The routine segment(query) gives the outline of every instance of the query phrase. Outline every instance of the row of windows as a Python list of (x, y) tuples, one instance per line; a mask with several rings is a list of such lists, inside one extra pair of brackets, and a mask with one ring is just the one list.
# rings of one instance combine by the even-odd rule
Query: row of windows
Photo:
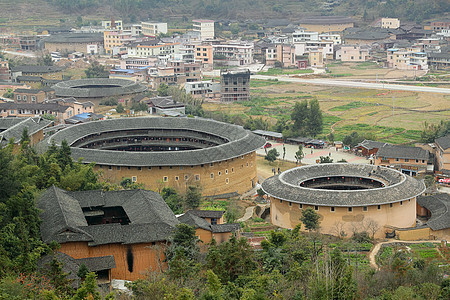
[[(16, 95), (16, 99), (19, 101), (24, 100), (22, 101), (27, 101), (27, 95)], [(31, 96), (31, 99), (33, 102), (36, 101), (36, 96)]]
[[(363, 206), (363, 211), (366, 212), (368, 211), (368, 206)], [(353, 207), (349, 207), (347, 208), (348, 212), (353, 212)], [(317, 211), (319, 211), (319, 206), (314, 206), (314, 210)], [(333, 212), (335, 212), (335, 207), (330, 207), (330, 211)], [(381, 210), (381, 205), (377, 205), (377, 210)], [(300, 203), (299, 206), (300, 209), (303, 209), (303, 204)], [(403, 201), (399, 201), (401, 207), (403, 205)], [(393, 203), (390, 203), (389, 206), (391, 208), (393, 207)], [(292, 202), (288, 202), (290, 207), (292, 206)], [(283, 200), (279, 200), (281, 204), (282, 202), (283, 204)], [(409, 202), (412, 200), (408, 200)]]

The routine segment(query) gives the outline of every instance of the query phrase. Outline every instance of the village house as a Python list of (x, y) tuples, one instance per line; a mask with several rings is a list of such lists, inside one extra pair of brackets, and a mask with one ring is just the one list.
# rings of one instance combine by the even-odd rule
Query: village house
[(195, 50), (195, 60), (201, 61), (203, 68), (208, 69), (212, 69), (214, 61), (213, 56), (213, 45), (202, 44), (200, 45), (196, 45)]
[(396, 18), (382, 18), (381, 21), (381, 27), (383, 28), (387, 28), (396, 29), (400, 27), (400, 20)]
[(435, 153), (436, 163), (436, 169), (437, 171), (446, 170), (450, 171), (450, 135), (446, 135), (446, 136), (439, 138), (435, 140), (436, 149)]
[(322, 33), (332, 33), (341, 32), (347, 28), (354, 27), (354, 22), (351, 18), (340, 16), (311, 16), (300, 20), (300, 27), (304, 28), (309, 31), (312, 31)]
[(180, 44), (178, 43), (161, 43), (156, 40), (133, 43), (127, 46), (127, 52), (129, 58), (134, 58), (138, 57), (140, 58), (151, 57), (155, 57), (161, 55), (172, 55), (179, 52)]
[(124, 58), (120, 59), (119, 64), (119, 68), (122, 69), (140, 69), (148, 67), (155, 67), (157, 64), (158, 59), (155, 57), (148, 57), (144, 58)]
[(421, 52), (420, 49), (411, 47), (409, 48), (404, 48), (400, 49), (396, 48), (392, 48), (387, 50), (387, 67), (399, 69), (404, 70), (428, 70), (428, 61), (426, 52)]
[(376, 155), (376, 154), (380, 148), (386, 146), (384, 145), (388, 145), (387, 143), (374, 141), (369, 140), (365, 140), (357, 145), (356, 146), (357, 152), (361, 155), (367, 157)]
[(191, 210), (178, 217), (178, 220), (182, 223), (192, 226), (196, 229), (196, 235), (203, 244), (204, 245), (210, 243), (213, 239), (219, 244), (229, 240), (232, 235), (236, 235), (239, 239), (240, 224), (224, 224), (223, 219), (224, 211), (195, 210)]
[(147, 78), (147, 69), (148, 68), (145, 67), (138, 69), (114, 69), (110, 70), (110, 73), (109, 78), (112, 79), (123, 79), (130, 80), (136, 82), (142, 82), (146, 80)]
[(9, 68), (9, 64), (7, 60), (4, 60), (0, 58), (0, 81), (10, 81), (11, 79), (11, 73)]
[(119, 30), (123, 30), (123, 24), (122, 20), (114, 20), (113, 18), (110, 20), (102, 21), (101, 24), (102, 27), (106, 30), (114, 29)]
[(105, 31), (104, 32), (104, 46), (106, 54), (111, 55), (116, 55), (121, 53), (121, 48), (125, 48), (123, 46), (136, 40), (131, 34), (132, 33), (126, 33), (121, 30), (107, 30)]
[(16, 81), (17, 77), (22, 76), (28, 77), (31, 76), (33, 77), (53, 80), (63, 80), (63, 68), (55, 66), (46, 66), (24, 65), (20, 66), (16, 66), (11, 69), (12, 77), (12, 81)]
[(44, 39), (44, 48), (49, 52), (80, 52), (86, 54), (98, 54), (104, 52), (104, 38), (103, 34), (95, 33), (64, 33), (62, 34), (52, 35)]
[(340, 45), (340, 48), (336, 50), (336, 60), (340, 60), (344, 62), (363, 62), (367, 60), (370, 56), (368, 47), (357, 45), (351, 45), (343, 44), (345, 45)]
[(392, 167), (404, 173), (409, 175), (414, 176), (427, 172), (428, 170), (429, 151), (418, 147), (411, 147), (390, 145), (386, 145), (380, 148), (379, 148), (375, 156), (375, 165), (379, 166)]
[(317, 50), (313, 50), (309, 51), (309, 56), (308, 54), (309, 60), (309, 62), (310, 66), (315, 67), (323, 67), (324, 65), (324, 60), (323, 51), (320, 49)]
[(199, 81), (202, 79), (201, 68), (201, 64), (198, 62), (189, 63), (182, 61), (181, 61), (172, 60), (168, 62), (167, 67), (175, 69), (174, 70), (174, 74), (178, 76), (180, 75), (184, 75), (185, 77), (185, 82), (190, 82)]
[(20, 88), (14, 90), (14, 102), (19, 103), (41, 103), (48, 99), (47, 95), (45, 91), (41, 89), (24, 89)]
[(295, 55), (295, 47), (292, 45), (281, 44), (277, 44), (268, 48), (266, 51), (266, 65), (273, 66), (278, 62), (282, 68), (294, 67), (296, 66)]
[(150, 114), (157, 115), (176, 116), (180, 116), (185, 114), (185, 104), (180, 102), (175, 102), (171, 96), (160, 97), (158, 96), (156, 97), (142, 100), (141, 102), (148, 105), (148, 111)]
[(11, 118), (5, 117), (7, 118), (0, 118), (0, 148), (8, 145), (11, 139), (15, 140), (14, 141), (14, 145), (13, 152), (16, 153), (20, 150), (22, 135), (26, 128), (30, 141), (29, 145), (32, 146), (38, 143), (44, 139), (44, 129), (52, 125), (54, 123), (49, 120), (43, 119), (40, 117), (17, 117)]
[(164, 250), (171, 234), (179, 222), (159, 194), (151, 191), (139, 190), (107, 191), (93, 191), (71, 192), (52, 186), (37, 200), (37, 205), (42, 211), (41, 237), (46, 244), (56, 240), (61, 246), (59, 251), (77, 259), (93, 259), (100, 260), (107, 256), (113, 256), (114, 264), (109, 268), (98, 272), (99, 276), (111, 279), (134, 280), (145, 277), (148, 271), (160, 271), (166, 267), (164, 260)]

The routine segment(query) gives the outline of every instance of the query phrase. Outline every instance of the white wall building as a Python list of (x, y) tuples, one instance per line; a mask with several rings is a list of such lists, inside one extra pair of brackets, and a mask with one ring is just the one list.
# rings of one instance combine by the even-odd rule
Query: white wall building
[(215, 36), (214, 31), (214, 21), (212, 20), (206, 20), (200, 19), (198, 20), (193, 20), (193, 25), (194, 31), (200, 32), (202, 41), (207, 40), (214, 39)]
[(148, 22), (142, 22), (141, 25), (142, 34), (145, 36), (154, 37), (158, 36), (160, 33), (165, 34), (167, 34), (168, 30), (167, 24), (168, 23), (146, 21)]
[(245, 65), (253, 63), (254, 43), (236, 42), (231, 41), (226, 44), (213, 45), (213, 51), (214, 57), (222, 57), (226, 60), (228, 65)]

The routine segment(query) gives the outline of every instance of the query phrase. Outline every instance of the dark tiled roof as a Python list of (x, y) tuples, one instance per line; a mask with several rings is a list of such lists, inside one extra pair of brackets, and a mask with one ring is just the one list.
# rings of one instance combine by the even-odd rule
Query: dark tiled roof
[[(15, 143), (20, 143), (22, 135), (24, 129), (27, 128), (29, 136), (51, 125), (53, 121), (46, 120), (39, 117), (32, 118), (30, 117), (28, 118), (0, 118), (0, 144), (2, 140), (8, 142), (12, 138), (14, 138)], [(3, 127), (5, 129), (2, 131)], [(1, 110), (1, 103), (0, 108)]]
[(225, 212), (226, 211), (221, 211), (203, 210), (190, 210), (189, 213), (201, 218), (213, 218), (220, 219), (223, 215)]
[(376, 148), (378, 148), (378, 149), (386, 145), (388, 145), (387, 143), (374, 141), (368, 140), (364, 140), (364, 141), (360, 143), (355, 147), (361, 147), (366, 149), (369, 150)]
[(58, 72), (63, 70), (63, 68), (55, 66), (43, 66), (27, 65), (23, 65), (21, 66), (17, 66), (12, 68), (11, 71), (14, 72), (36, 73), (51, 73)]
[(51, 35), (51, 36), (44, 39), (44, 42), (55, 43), (90, 43), (92, 42), (103, 43), (104, 38), (103, 34), (92, 33), (65, 33), (63, 34), (59, 34)]
[(43, 80), (43, 78), (39, 76), (17, 76), (16, 78), (19, 82), (24, 81), (39, 82)]
[(231, 223), (233, 224), (223, 224), (211, 225), (211, 229), (213, 233), (219, 233), (232, 232), (239, 231), (241, 227), (240, 224), (236, 223)]
[(178, 218), (181, 224), (182, 223), (192, 226), (196, 228), (200, 228), (209, 231), (211, 231), (211, 224), (204, 219), (193, 214), (189, 211)]
[(45, 274), (50, 270), (53, 259), (55, 259), (62, 264), (62, 271), (67, 274), (67, 278), (71, 281), (70, 285), (74, 288), (78, 288), (81, 280), (77, 275), (80, 265), (77, 260), (70, 256), (64, 253), (60, 252), (57, 252), (53, 254), (53, 253), (43, 256), (37, 260), (37, 270)]
[(105, 150), (72, 147), (72, 157), (76, 160), (82, 158), (85, 163), (93, 162), (104, 165), (135, 166), (186, 166), (212, 163), (237, 157), (254, 151), (265, 144), (265, 140), (238, 126), (200, 118), (153, 118), (144, 117), (140, 118), (123, 118), (85, 123), (72, 126), (53, 135), (48, 142), (55, 141), (58, 146), (65, 139), (71, 145), (76, 141), (90, 134), (101, 132), (130, 129), (174, 129), (186, 129), (211, 134), (228, 140), (228, 142), (212, 147), (186, 151), (172, 151), (136, 152)]
[(428, 160), (429, 156), (429, 151), (418, 147), (411, 147), (391, 145), (387, 145), (378, 149), (377, 157), (396, 158), (407, 159), (411, 159)]
[(121, 79), (99, 78), (90, 78), (88, 79), (81, 79), (65, 81), (62, 81), (51, 87), (55, 90), (55, 95), (61, 97), (89, 98), (98, 97), (103, 97), (123, 95), (145, 92), (148, 87), (130, 80)]
[(18, 89), (14, 90), (14, 93), (19, 93), (34, 94), (38, 94), (39, 92), (43, 92), (43, 90), (37, 89)]
[(444, 150), (450, 148), (450, 134), (443, 137), (439, 138), (435, 140), (436, 144), (437, 144)]
[(145, 100), (143, 102), (150, 105), (151, 104), (153, 104), (153, 106), (164, 109), (178, 107), (183, 107), (186, 105), (183, 103), (179, 103), (181, 102), (175, 103), (174, 100), (173, 101), (172, 96), (168, 96), (166, 97), (156, 97)]
[(310, 16), (312, 17), (307, 17), (301, 20), (300, 19), (300, 24), (325, 24), (323, 25), (330, 24), (335, 24), (350, 23), (354, 23), (354, 20), (350, 18), (343, 16)]
[(84, 264), (88, 269), (91, 272), (95, 272), (103, 270), (108, 270), (116, 267), (116, 265), (115, 260), (113, 255), (108, 255), (110, 256), (93, 257), (78, 259), (75, 260), (78, 265), (80, 266)]
[(18, 110), (16, 109), (31, 110), (43, 110), (59, 112), (63, 113), (64, 112), (71, 107), (67, 106), (66, 106), (55, 103), (18, 103), (8, 102), (6, 103), (0, 103), (0, 110), (4, 109), (9, 110), (13, 109)]
[(427, 209), (431, 212), (431, 217), (426, 223), (431, 229), (436, 230), (446, 229), (450, 228), (450, 194), (442, 193), (429, 196), (423, 196), (417, 197), (417, 201), (419, 205)]
[[(338, 163), (332, 164), (321, 164), (294, 168), (267, 179), (262, 184), (262, 189), (269, 195), (277, 199), (310, 205), (329, 206), (339, 206), (343, 207), (377, 205), (385, 204), (407, 200), (422, 194), (425, 189), (424, 183), (395, 170), (379, 166)], [(326, 177), (328, 176), (343, 176), (373, 178), (385, 183), (386, 186), (381, 188), (360, 190), (338, 190), (314, 189), (302, 187), (299, 184), (304, 181), (320, 177)]]
[[(60, 243), (86, 241), (91, 246), (116, 243), (127, 244), (144, 243), (167, 240), (175, 227), (179, 223), (175, 216), (159, 194), (151, 191), (138, 190), (105, 192), (99, 191), (68, 192), (52, 186), (41, 196), (38, 202), (38, 207), (43, 211), (41, 215), (42, 220), (41, 231), (42, 240), (47, 243), (54, 240)], [(130, 222), (127, 226), (118, 223), (97, 225), (88, 225), (83, 209), (97, 208), (99, 210), (104, 207), (122, 207)]]

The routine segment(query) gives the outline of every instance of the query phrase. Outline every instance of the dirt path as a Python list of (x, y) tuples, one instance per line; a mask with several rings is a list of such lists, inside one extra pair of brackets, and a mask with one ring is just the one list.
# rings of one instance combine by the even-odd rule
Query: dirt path
[(237, 222), (244, 222), (250, 219), (253, 215), (254, 209), (256, 206), (250, 206), (252, 207), (247, 207), (245, 213), (243, 217), (237, 220)]
[(377, 264), (376, 263), (376, 256), (380, 249), (382, 245), (386, 244), (399, 243), (410, 244), (423, 243), (427, 242), (436, 243), (436, 241), (434, 240), (428, 240), (408, 241), (402, 240), (390, 239), (390, 240), (383, 242), (377, 243), (373, 248), (369, 254), (369, 262), (371, 267), (377, 269), (375, 270), (379, 270), (379, 268)]

